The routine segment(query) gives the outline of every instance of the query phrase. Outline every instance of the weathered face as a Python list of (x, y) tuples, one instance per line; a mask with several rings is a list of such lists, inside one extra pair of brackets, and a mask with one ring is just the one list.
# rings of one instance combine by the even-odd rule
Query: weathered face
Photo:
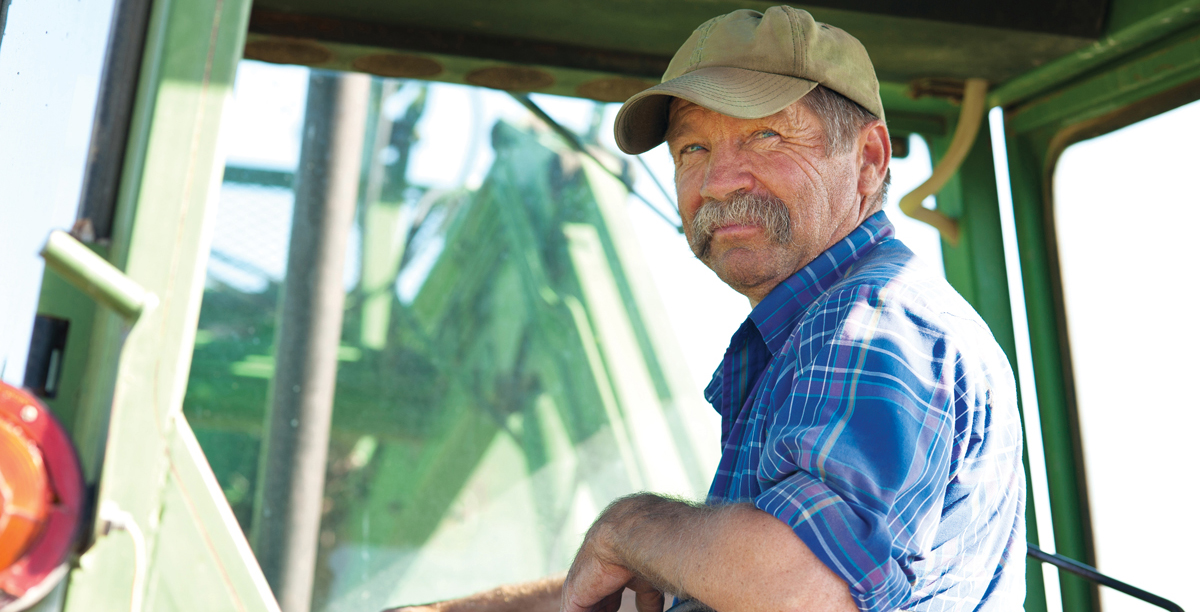
[(882, 179), (864, 185), (862, 169), (872, 153), (863, 149), (870, 136), (865, 136), (846, 154), (826, 156), (822, 122), (801, 101), (774, 115), (759, 119), (736, 119), (678, 99), (672, 104), (667, 142), (675, 163), (679, 208), (686, 235), (694, 253), (724, 281), (756, 304), (781, 282), (853, 230), (870, 214), (865, 196), (874, 193)]

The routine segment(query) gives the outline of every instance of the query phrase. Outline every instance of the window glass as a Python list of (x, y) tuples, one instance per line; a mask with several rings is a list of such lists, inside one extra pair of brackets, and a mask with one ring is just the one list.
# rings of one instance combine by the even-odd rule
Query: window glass
[[(663, 146), (637, 159), (618, 154), (610, 133), (618, 106), (535, 94), (530, 99), (578, 138), (598, 159), (580, 155), (509, 93), (422, 81), (371, 79), (354, 221), (348, 231), (341, 290), (345, 299), (337, 368), (312, 610), (363, 610), (442, 599), (565, 570), (593, 517), (613, 498), (643, 489), (703, 498), (718, 456), (719, 419), (700, 394), (750, 306), (695, 259), (675, 225), (672, 163)], [(315, 70), (245, 61), (239, 69), (234, 98), (223, 127), (228, 152), (185, 410), (244, 531), (253, 533), (264, 480), (285, 475), (262, 470), (264, 433), (279, 356), (283, 287), (304, 275), (288, 268), (308, 92)], [(928, 152), (916, 137), (909, 159), (896, 161), (893, 200), (929, 175)]]
[[(1196, 460), (1191, 436), (1200, 426), (1200, 400), (1190, 385), (1200, 365), (1200, 324), (1190, 311), (1200, 294), (1190, 262), (1195, 259), (1193, 241), (1185, 232), (1165, 231), (1193, 216), (1200, 201), (1192, 179), (1200, 154), (1187, 136), (1200, 133), (1200, 102), (1192, 104), (1073, 146), (1064, 151), (1055, 172), (1055, 219), (1098, 566), (1105, 573), (1173, 600), (1185, 609), (1200, 608), (1200, 598), (1188, 586), (1194, 566), (1190, 552), (1200, 546), (1200, 526), (1192, 519)], [(1107, 612), (1147, 609), (1145, 604), (1109, 589), (1100, 589)]]
[(38, 254), (52, 229), (70, 229), (76, 217), (114, 1), (39, 0), (0, 4), (7, 12), (0, 24), (3, 30), (0, 47), (0, 186), (4, 186), (0, 204), (0, 262), (0, 284), (4, 293), (0, 306), (0, 377), (13, 385), (23, 385), (25, 366), (43, 273), (43, 263)]

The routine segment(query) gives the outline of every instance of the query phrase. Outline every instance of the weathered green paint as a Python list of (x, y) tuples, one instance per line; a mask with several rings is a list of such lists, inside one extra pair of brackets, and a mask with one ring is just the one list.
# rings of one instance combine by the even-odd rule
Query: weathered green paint
[[(1115, 24), (1122, 28), (1114, 31), (1103, 39), (1073, 52), (1042, 67), (1030, 71), (1008, 81), (992, 93), (989, 101), (991, 106), (1007, 106), (1025, 101), (1032, 97), (1049, 91), (1079, 76), (1096, 69), (1144, 46), (1157, 42), (1191, 26), (1200, 20), (1200, 0), (1184, 0), (1153, 14), (1145, 15), (1139, 11), (1114, 11), (1122, 18)], [(1140, 15), (1140, 19), (1133, 21), (1125, 21), (1135, 14)], [(1114, 2), (1115, 6), (1135, 3)]]
[(182, 414), (176, 413), (173, 419), (174, 432), (169, 443), (170, 465), (162, 496), (162, 522), (156, 555), (152, 562), (145, 610), (185, 610), (192, 611), (227, 610), (273, 610), (274, 606), (270, 588), (259, 571), (246, 571), (244, 564), (254, 557), (249, 548), (196, 439)]
[[(1072, 371), (1062, 349), (1065, 331), (1061, 317), (1061, 301), (1056, 248), (1052, 241), (1053, 231), (1043, 198), (1043, 177), (1047, 140), (1036, 142), (1010, 132), (1008, 146), (1014, 210), (1038, 399), (1057, 553), (1094, 565), (1090, 518), (1087, 505), (1086, 480), (1074, 411)], [(1060, 572), (1063, 605), (1066, 610), (1099, 610), (1095, 589), (1080, 578)]]
[(1108, 35), (1122, 31), (1138, 23), (1175, 8), (1182, 4), (1181, 0), (1111, 0), (1105, 30)]
[[(702, 3), (688, 0), (658, 0), (651, 5), (633, 0), (608, 0), (582, 3), (551, 0), (527, 0), (517, 3), (498, 3), (485, 0), (452, 0), (436, 4), (411, 0), (348, 0), (334, 4), (319, 0), (256, 0), (255, 9), (371, 23), (382, 31), (392, 24), (458, 34), (467, 42), (474, 36), (489, 36), (520, 41), (529, 46), (545, 43), (576, 46), (606, 52), (633, 54), (669, 59), (697, 26), (717, 15), (747, 8), (763, 11), (779, 2), (768, 0), (710, 0)], [(998, 83), (1091, 43), (1089, 39), (1004, 28), (969, 25), (804, 5), (819, 20), (835, 25), (860, 38), (873, 58), (881, 79), (901, 83), (928, 76), (956, 78), (982, 77)], [(338, 34), (332, 27), (306, 35), (327, 42), (352, 42), (330, 38)], [(473, 58), (477, 66), (486, 66), (491, 58)], [(654, 79), (657, 74), (631, 75)]]
[[(92, 335), (93, 323), (96, 316), (97, 305), (83, 293), (58, 275), (51, 272), (44, 275), (39, 297), (37, 314), (65, 320), (69, 322), (67, 341), (64, 352), (59, 385), (55, 398), (42, 398), (71, 435), (77, 447), (81, 446), (84, 440), (76, 436), (80, 430), (76, 423), (81, 397), (81, 374), (87, 366), (88, 342)], [(93, 246), (102, 254), (103, 250)]]
[(64, 610), (120, 609), (129, 605), (132, 585), (146, 594), (146, 610), (277, 610), (261, 583), (261, 576), (212, 481), (212, 476), (180, 414), (211, 229), (210, 196), (220, 176), (216, 147), (220, 117), (242, 49), (249, 8), (246, 0), (163, 0), (154, 5), (140, 79), (109, 260), (135, 282), (161, 298), (160, 306), (148, 310), (129, 328), (113, 314), (100, 308), (91, 337), (75, 431), (90, 483), (99, 478), (99, 500), (114, 502), (133, 516), (146, 538), (149, 566), (146, 584), (134, 585), (132, 540), (117, 531), (97, 541), (71, 573)]
[[(1113, 113), (1138, 101), (1200, 78), (1200, 26), (1195, 26), (1156, 42), (1110, 66), (1096, 75), (1056, 90), (1017, 108), (1011, 113), (1014, 132), (1029, 132), (1033, 130), (1053, 130)], [(1200, 6), (1195, 13), (1200, 14)]]

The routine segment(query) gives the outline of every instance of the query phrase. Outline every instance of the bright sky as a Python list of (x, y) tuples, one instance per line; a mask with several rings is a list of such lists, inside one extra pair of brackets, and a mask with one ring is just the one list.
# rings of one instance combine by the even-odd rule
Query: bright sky
[(24, 366), (42, 275), (42, 263), (38, 254), (51, 228), (69, 228), (75, 218), (106, 38), (105, 29), (93, 25), (109, 21), (114, 0), (12, 0), (0, 49), (0, 250), (0, 367), (5, 381), (20, 385), (23, 381)]

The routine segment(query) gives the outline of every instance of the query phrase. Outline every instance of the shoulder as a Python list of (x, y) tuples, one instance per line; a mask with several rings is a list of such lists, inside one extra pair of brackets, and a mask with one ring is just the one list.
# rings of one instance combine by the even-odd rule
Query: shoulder
[(949, 359), (975, 362), (989, 370), (994, 366), (1008, 368), (1007, 360), (987, 325), (971, 306), (935, 269), (915, 256), (899, 239), (887, 239), (854, 264), (847, 274), (812, 304), (798, 322), (788, 344), (802, 363), (830, 344), (852, 344), (864, 347), (881, 347), (911, 362), (938, 361)]
[[(844, 309), (856, 303), (863, 303), (877, 310), (892, 314), (904, 314), (895, 323), (905, 322), (915, 326), (943, 332), (956, 331), (984, 332), (991, 336), (986, 324), (965, 299), (939, 274), (927, 263), (917, 257), (899, 239), (890, 239), (882, 242), (853, 266), (848, 273), (814, 304), (817, 310), (833, 307)], [(847, 315), (865, 315), (864, 311), (850, 308)]]

